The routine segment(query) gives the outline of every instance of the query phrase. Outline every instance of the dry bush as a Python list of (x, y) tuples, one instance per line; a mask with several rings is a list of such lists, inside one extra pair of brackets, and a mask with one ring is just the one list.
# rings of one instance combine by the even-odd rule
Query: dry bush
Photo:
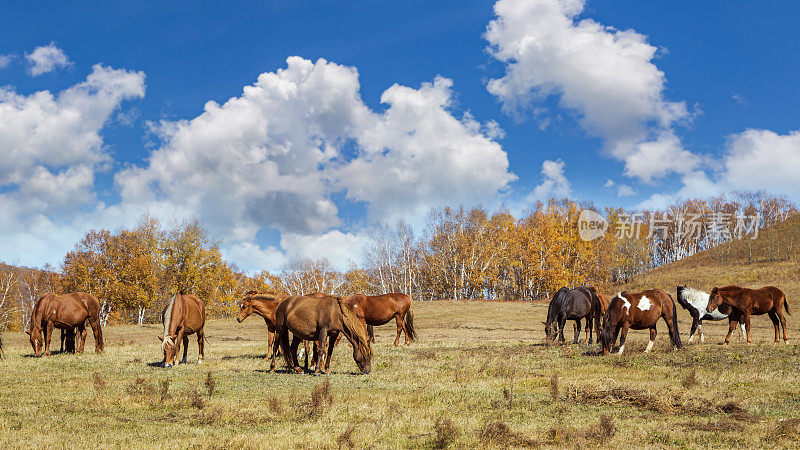
[(95, 390), (98, 395), (103, 393), (106, 388), (106, 384), (104, 379), (101, 374), (97, 372), (93, 372), (92, 376), (92, 380), (93, 384)]
[(351, 424), (337, 437), (336, 441), (339, 449), (346, 448), (350, 449), (355, 448), (356, 444), (353, 438), (353, 435), (356, 429), (356, 424)]
[(186, 390), (186, 397), (190, 405), (198, 409), (202, 409), (205, 407), (205, 403), (201, 395), (195, 387), (190, 390)]
[(325, 409), (333, 404), (333, 396), (331, 392), (330, 383), (329, 379), (326, 378), (324, 382), (314, 388), (311, 394), (310, 405), (310, 415), (313, 417), (320, 417), (325, 411)]
[(510, 429), (504, 422), (498, 421), (494, 421), (485, 423), (478, 433), (479, 437), (486, 443), (504, 447), (530, 447), (537, 446), (535, 442), (527, 438), (523, 435)]
[(169, 378), (166, 378), (160, 381), (160, 400), (162, 403), (171, 399), (172, 397), (169, 393), (169, 388), (170, 382)]
[(419, 359), (428, 360), (432, 360), (436, 359), (436, 350), (431, 348), (426, 349), (412, 349), (412, 353)]
[(216, 384), (216, 382), (212, 375), (210, 371), (209, 371), (205, 380), (204, 384), (208, 393), (208, 395), (210, 398), (213, 394), (215, 390)]
[(687, 371), (682, 378), (681, 383), (684, 388), (689, 389), (700, 384), (697, 375), (697, 370), (694, 366)]
[(268, 410), (275, 415), (279, 415), (283, 413), (283, 404), (280, 398), (272, 394), (267, 400)]
[(453, 444), (460, 434), (460, 430), (458, 428), (450, 419), (442, 418), (438, 418), (434, 425), (434, 433), (431, 443), (432, 447), (438, 449), (446, 448)]
[(138, 377), (126, 387), (126, 391), (129, 395), (133, 397), (146, 398), (154, 397), (156, 392), (155, 386), (142, 377)]
[(205, 410), (191, 417), (196, 422), (203, 425), (211, 425), (223, 422), (223, 411), (221, 407), (217, 407), (210, 410)]
[(617, 428), (613, 416), (606, 414), (601, 414), (598, 424), (586, 430), (585, 437), (592, 442), (598, 443), (599, 442), (604, 442), (613, 437), (617, 433)]

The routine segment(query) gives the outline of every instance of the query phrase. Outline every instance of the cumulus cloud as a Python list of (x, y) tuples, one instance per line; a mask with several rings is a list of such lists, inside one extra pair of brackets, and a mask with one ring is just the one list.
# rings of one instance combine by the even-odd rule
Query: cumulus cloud
[(60, 68), (67, 67), (72, 64), (63, 50), (56, 46), (52, 41), (49, 45), (36, 47), (33, 52), (25, 55), (28, 65), (28, 71), (33, 76), (37, 76), (54, 71)]
[(278, 256), (271, 250), (244, 244), (253, 243), (259, 230), (273, 228), (281, 231), (281, 246), (288, 256), (328, 256), (332, 262), (341, 263), (360, 256), (359, 238), (335, 229), (342, 225), (333, 195), (341, 193), (351, 201), (365, 203), (370, 218), (377, 222), (425, 215), (430, 207), (445, 204), (490, 202), (516, 177), (509, 172), (507, 156), (495, 139), (503, 134), (495, 122), (480, 123), (467, 113), (457, 118), (452, 111), (452, 81), (440, 77), (417, 88), (394, 85), (385, 91), (380, 100), (388, 107), (382, 112), (373, 111), (362, 102), (357, 69), (319, 59), (315, 62), (298, 57), (289, 57), (285, 68), (262, 74), (238, 96), (220, 104), (208, 101), (202, 114), (192, 119), (152, 124), (161, 141), (144, 166), (126, 168), (114, 177), (125, 204), (179, 205), (188, 209), (231, 246), (231, 255), (253, 250), (262, 262)]
[(796, 199), (800, 197), (800, 178), (797, 173), (800, 166), (800, 130), (792, 131), (787, 134), (779, 134), (773, 131), (760, 129), (749, 129), (744, 132), (730, 137), (723, 160), (723, 170), (720, 181), (727, 187), (738, 190), (761, 190), (788, 195)]
[(555, 161), (545, 160), (542, 165), (541, 173), (543, 178), (542, 183), (536, 186), (533, 192), (529, 197), (528, 202), (537, 201), (543, 201), (553, 197), (559, 198), (568, 197), (571, 191), (570, 184), (564, 173), (565, 163), (560, 160)]
[(519, 116), (529, 109), (542, 116), (542, 108), (537, 106), (550, 96), (558, 98), (560, 107), (574, 112), (583, 128), (592, 135), (602, 138), (607, 152), (625, 163), (625, 174), (647, 182), (672, 172), (685, 173), (696, 168), (700, 161), (683, 148), (673, 129), (674, 125), (691, 118), (684, 103), (668, 101), (664, 98), (665, 76), (653, 62), (658, 49), (647, 42), (647, 37), (632, 30), (617, 30), (588, 19), (578, 20), (584, 8), (583, 0), (499, 0), (494, 7), (497, 18), (488, 25), (485, 35), (491, 55), (505, 65), (505, 76), (489, 81), (487, 89), (501, 101), (505, 112)]

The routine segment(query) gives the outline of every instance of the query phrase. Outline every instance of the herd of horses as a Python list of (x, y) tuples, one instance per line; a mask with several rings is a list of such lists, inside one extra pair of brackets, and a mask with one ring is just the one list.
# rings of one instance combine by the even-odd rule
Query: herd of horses
[[(682, 348), (678, 324), (676, 303), (669, 294), (659, 289), (651, 289), (638, 292), (619, 292), (610, 299), (591, 286), (582, 286), (571, 289), (564, 287), (557, 291), (549, 304), (545, 332), (548, 341), (553, 342), (558, 338), (563, 344), (565, 323), (573, 319), (575, 333), (573, 343), (578, 343), (582, 320), (586, 320), (586, 340), (591, 345), (593, 324), (603, 354), (611, 353), (619, 338), (618, 354), (623, 354), (628, 330), (649, 330), (651, 336), (644, 353), (652, 351), (657, 333), (656, 324), (661, 318), (666, 322), (670, 338), (675, 347)], [(677, 303), (690, 312), (692, 319), (689, 343), (693, 341), (699, 329), (701, 343), (706, 341), (701, 327), (704, 320), (718, 321), (729, 319), (728, 333), (723, 343), (728, 344), (738, 323), (747, 342), (751, 343), (751, 316), (767, 314), (773, 323), (776, 343), (780, 341), (781, 329), (784, 342), (789, 343), (783, 311), (791, 315), (788, 302), (784, 293), (776, 287), (768, 286), (758, 289), (750, 289), (737, 286), (714, 287), (710, 294), (684, 285), (677, 287)]]
[[(250, 291), (242, 299), (237, 319), (240, 323), (254, 313), (265, 319), (271, 371), (275, 371), (276, 357), (280, 353), (288, 367), (299, 373), (311, 370), (307, 359), (311, 354), (314, 373), (328, 373), (333, 351), (343, 336), (352, 346), (354, 360), (362, 374), (370, 374), (374, 337), (373, 328), (395, 320), (397, 330), (393, 346), (397, 346), (404, 332), (406, 345), (415, 340), (414, 316), (410, 297), (399, 292), (373, 296), (358, 294), (345, 298), (318, 292), (296, 296)], [(586, 321), (586, 341), (593, 344), (592, 332), (595, 331), (603, 355), (616, 350), (622, 355), (629, 329), (650, 331), (650, 338), (644, 353), (652, 351), (657, 334), (656, 325), (661, 318), (666, 322), (671, 342), (678, 348), (682, 347), (678, 325), (676, 304), (671, 295), (657, 288), (636, 292), (619, 292), (610, 298), (591, 286), (571, 288), (564, 287), (557, 291), (549, 304), (545, 329), (548, 342), (563, 341), (566, 321), (574, 321), (574, 343), (578, 343), (582, 320)], [(729, 331), (723, 343), (728, 344), (737, 324), (748, 343), (752, 342), (750, 332), (750, 316), (767, 314), (773, 322), (776, 342), (780, 340), (782, 328), (784, 342), (788, 342), (784, 312), (791, 314), (785, 294), (773, 285), (754, 290), (736, 286), (714, 287), (710, 294), (687, 286), (677, 286), (677, 304), (689, 311), (693, 320), (689, 340), (690, 344), (698, 332), (700, 341), (705, 342), (702, 325), (704, 320), (729, 320)], [(27, 332), (35, 355), (49, 356), (53, 329), (62, 329), (62, 352), (66, 335), (81, 339), (74, 350), (83, 352), (88, 326), (93, 330), (96, 354), (104, 349), (99, 302), (90, 294), (80, 292), (61, 295), (47, 293), (35, 303)], [(199, 348), (198, 364), (204, 361), (205, 302), (194, 295), (177, 293), (168, 300), (161, 314), (163, 333), (160, 337), (164, 360), (160, 364), (167, 368), (173, 366), (183, 343), (182, 362), (186, 362), (190, 334), (196, 334)], [(298, 346), (304, 344), (305, 368), (299, 365)]]

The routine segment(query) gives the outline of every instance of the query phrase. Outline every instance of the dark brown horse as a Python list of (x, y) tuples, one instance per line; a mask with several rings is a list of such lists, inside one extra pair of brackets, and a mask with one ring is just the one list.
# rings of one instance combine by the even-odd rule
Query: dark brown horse
[(86, 338), (86, 323), (88, 322), (92, 329), (95, 340), (95, 353), (102, 353), (104, 347), (103, 338), (99, 315), (99, 301), (89, 293), (78, 292), (64, 295), (46, 294), (37, 301), (32, 312), (28, 333), (35, 355), (39, 357), (44, 347), (44, 356), (50, 356), (50, 344), (54, 328), (65, 330), (77, 328), (81, 338), (76, 350), (79, 354), (83, 352)]
[(162, 341), (162, 348), (164, 355), (163, 367), (172, 367), (179, 350), (182, 341), (184, 346), (183, 357), (181, 363), (185, 363), (187, 359), (188, 346), (189, 340), (188, 336), (196, 333), (199, 350), (198, 364), (203, 363), (204, 353), (204, 332), (203, 328), (205, 323), (205, 303), (194, 295), (177, 293), (169, 300), (162, 313), (162, 322), (164, 329), (164, 334), (158, 338)]
[(573, 345), (578, 343), (581, 326), (580, 321), (586, 319), (586, 337), (588, 344), (592, 343), (592, 329), (593, 307), (597, 302), (595, 292), (588, 287), (582, 286), (572, 289), (563, 286), (555, 293), (548, 307), (547, 321), (543, 322), (545, 326), (545, 333), (548, 342), (554, 342), (557, 336), (560, 342), (564, 344), (564, 328), (567, 320), (575, 320)]
[(405, 334), (405, 345), (415, 340), (416, 336), (413, 321), (413, 311), (411, 299), (408, 295), (400, 293), (389, 293), (380, 295), (370, 296), (358, 294), (348, 297), (345, 301), (349, 306), (358, 305), (362, 308), (368, 328), (369, 339), (374, 340), (372, 327), (383, 325), (395, 318), (397, 329), (396, 338), (393, 345), (397, 346), (399, 342), (401, 331)]
[(620, 339), (619, 355), (623, 353), (629, 328), (636, 329), (650, 329), (650, 340), (644, 353), (651, 352), (657, 333), (656, 326), (659, 318), (663, 318), (667, 324), (670, 337), (674, 345), (678, 348), (682, 347), (677, 325), (677, 313), (675, 304), (670, 295), (660, 289), (653, 289), (635, 293), (623, 292), (616, 294), (612, 299), (604, 318), (603, 329), (600, 335), (600, 339), (603, 354), (609, 354), (619, 335)]
[[(319, 350), (315, 355), (315, 372), (322, 373), (324, 362), (326, 372), (329, 366), (330, 356), (323, 362), (324, 350), (328, 341), (328, 356), (332, 353), (337, 334), (341, 333), (353, 346), (353, 357), (362, 373), (367, 374), (371, 371), (372, 351), (366, 329), (363, 312), (358, 305), (349, 306), (340, 298), (332, 297), (319, 299), (302, 296), (292, 296), (280, 303), (276, 312), (277, 339), (273, 345), (270, 371), (274, 370), (278, 344), (282, 347), (285, 361), (288, 366), (293, 367), (296, 372), (302, 372), (297, 359), (296, 349), (301, 339), (315, 340)], [(290, 345), (289, 338), (290, 332), (294, 335)]]
[(748, 343), (751, 343), (750, 322), (751, 315), (757, 315), (768, 314), (774, 325), (775, 343), (779, 342), (780, 334), (780, 328), (782, 326), (784, 342), (788, 345), (788, 338), (786, 330), (786, 320), (783, 314), (783, 309), (791, 315), (788, 302), (785, 295), (779, 288), (772, 286), (767, 286), (756, 290), (735, 286), (715, 287), (711, 291), (707, 308), (707, 312), (711, 313), (721, 305), (729, 305), (738, 314), (731, 313), (729, 320), (729, 330), (723, 344), (728, 344), (737, 322), (733, 317), (737, 315), (743, 316)]

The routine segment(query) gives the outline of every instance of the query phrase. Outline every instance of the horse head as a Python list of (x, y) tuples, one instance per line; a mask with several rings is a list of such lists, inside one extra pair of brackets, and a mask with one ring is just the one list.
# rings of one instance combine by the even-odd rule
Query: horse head
[(43, 344), (42, 330), (34, 327), (31, 328), (31, 329), (25, 332), (29, 335), (30, 342), (34, 352), (35, 356), (40, 356), (42, 352)]
[(553, 343), (557, 336), (557, 321), (551, 321), (550, 323), (542, 322), (545, 326), (545, 331), (546, 339), (548, 343)]
[(598, 339), (602, 348), (602, 354), (605, 355), (609, 354), (613, 348), (616, 340), (617, 330), (622, 314), (623, 293), (617, 293), (611, 300), (604, 316), (601, 331)]
[(709, 299), (708, 304), (706, 310), (709, 314), (719, 307), (723, 300), (723, 299), (719, 291), (718, 287), (714, 287), (709, 295)]
[(163, 367), (172, 367), (174, 363), (175, 358), (177, 354), (177, 348), (174, 340), (172, 336), (166, 335), (162, 337), (160, 335), (159, 338), (162, 342), (162, 349), (164, 354), (164, 358)]
[(251, 297), (251, 293), (249, 291), (245, 297), (242, 301), (240, 306), (240, 310), (236, 318), (239, 323), (243, 322), (247, 317), (253, 313), (253, 309)]
[(347, 339), (351, 342), (353, 349), (353, 357), (362, 374), (369, 374), (371, 370), (371, 360), (373, 355), (372, 348), (367, 331), (363, 309), (355, 303), (351, 308), (342, 299), (337, 298), (337, 303), (339, 304), (342, 315), (343, 333)]

